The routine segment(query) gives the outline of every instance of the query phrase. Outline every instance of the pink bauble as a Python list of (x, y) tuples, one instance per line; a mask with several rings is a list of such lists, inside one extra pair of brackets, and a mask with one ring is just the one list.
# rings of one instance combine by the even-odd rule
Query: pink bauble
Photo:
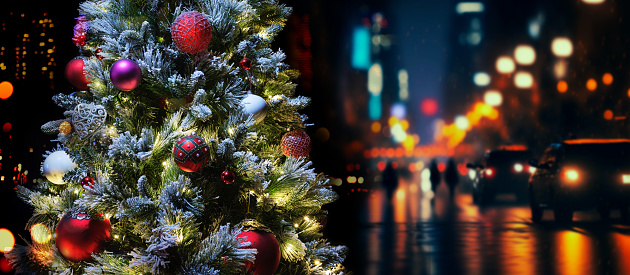
[(209, 146), (205, 143), (204, 139), (196, 135), (188, 135), (188, 136), (181, 138), (175, 145), (173, 149), (173, 155), (175, 163), (184, 171), (189, 172), (195, 172), (201, 169), (208, 160), (210, 155)]
[(85, 76), (84, 71), (84, 61), (80, 58), (69, 61), (65, 69), (65, 75), (69, 82), (73, 86), (79, 90), (83, 91), (88, 90), (88, 83), (90, 83)]
[(171, 33), (173, 41), (177, 48), (183, 52), (190, 53), (196, 53), (207, 49), (211, 39), (212, 30), (210, 22), (203, 14), (195, 11), (189, 11), (182, 14), (176, 18), (171, 27)]
[(246, 237), (246, 239), (240, 242), (250, 242), (251, 244), (244, 248), (253, 248), (257, 249), (257, 252), (254, 263), (246, 262), (246, 268), (253, 272), (256, 275), (270, 275), (274, 274), (279, 265), (281, 254), (278, 242), (273, 233), (261, 230), (242, 231), (237, 237)]
[(311, 148), (311, 140), (309, 136), (304, 131), (298, 130), (294, 130), (285, 134), (282, 138), (281, 143), (281, 147), (282, 151), (286, 156), (294, 158), (306, 157), (309, 153)]
[(114, 86), (120, 90), (125, 91), (129, 91), (135, 89), (140, 83), (142, 79), (142, 72), (140, 68), (134, 61), (127, 59), (122, 59), (115, 62), (112, 66), (110, 70), (110, 78)]
[(75, 262), (91, 260), (93, 256), (90, 254), (101, 252), (105, 243), (111, 239), (111, 226), (109, 220), (101, 217), (103, 215), (92, 215), (75, 208), (68, 211), (59, 222), (56, 228), (55, 235), (55, 243), (59, 251), (64, 258), (70, 261)]

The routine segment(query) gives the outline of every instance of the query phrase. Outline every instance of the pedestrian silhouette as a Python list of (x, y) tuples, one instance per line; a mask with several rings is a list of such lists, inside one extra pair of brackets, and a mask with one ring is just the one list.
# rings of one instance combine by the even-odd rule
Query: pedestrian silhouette
[(457, 173), (458, 173), (456, 165), (453, 159), (449, 157), (447, 164), (445, 172), (445, 182), (449, 190), (450, 199), (452, 200), (454, 196), (455, 192), (455, 188), (459, 180), (459, 177)]
[(437, 190), (439, 185), (441, 181), (441, 175), (439, 170), (438, 168), (437, 161), (434, 157), (431, 161), (429, 169), (430, 171), (430, 175), (431, 189), (433, 192), (434, 197), (431, 200), (432, 205), (435, 201), (436, 196), (437, 198)]
[(382, 184), (386, 192), (387, 199), (390, 200), (392, 199), (394, 193), (398, 186), (398, 174), (395, 168), (393, 167), (392, 162), (388, 162), (384, 171), (383, 170), (382, 179)]

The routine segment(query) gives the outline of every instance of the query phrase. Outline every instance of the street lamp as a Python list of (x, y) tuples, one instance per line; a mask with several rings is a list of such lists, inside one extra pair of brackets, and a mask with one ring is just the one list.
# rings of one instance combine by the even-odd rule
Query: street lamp
[(564, 37), (558, 37), (553, 40), (552, 43), (551, 48), (552, 46), (552, 52), (558, 57), (568, 57), (572, 55), (573, 49), (572, 43), (568, 38)]

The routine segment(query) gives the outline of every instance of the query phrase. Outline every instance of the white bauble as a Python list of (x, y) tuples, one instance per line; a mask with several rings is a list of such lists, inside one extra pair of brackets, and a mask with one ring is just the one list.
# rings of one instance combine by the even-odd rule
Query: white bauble
[(253, 115), (253, 117), (257, 123), (261, 122), (265, 118), (268, 108), (268, 107), (265, 101), (262, 97), (253, 94), (249, 94), (240, 102), (244, 107), (244, 111), (248, 114)]
[(55, 151), (48, 156), (45, 160), (43, 164), (43, 171), (46, 178), (50, 181), (55, 184), (66, 184), (63, 181), (63, 176), (69, 171), (75, 168), (76, 165), (65, 151)]

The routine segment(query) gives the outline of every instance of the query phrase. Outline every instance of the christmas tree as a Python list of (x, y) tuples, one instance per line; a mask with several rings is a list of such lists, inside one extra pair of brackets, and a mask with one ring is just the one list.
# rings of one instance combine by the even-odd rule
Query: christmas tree
[(52, 100), (66, 111), (41, 127), (44, 132), (55, 135), (56, 149), (45, 153), (41, 171), (44, 176), (33, 189), (18, 187), (18, 195), (35, 209), (27, 225), (32, 237), (25, 246), (17, 246), (6, 256), (17, 271), (25, 273), (104, 274), (342, 274), (346, 247), (332, 245), (324, 239), (321, 232), (326, 214), (320, 207), (337, 199), (326, 175), (316, 173), (308, 159), (311, 142), (306, 132), (307, 116), (298, 112), (309, 104), (309, 98), (294, 95), (298, 73), (284, 63), (285, 53), (271, 48), (272, 39), (282, 28), (292, 9), (273, 0), (89, 0), (80, 5), (73, 41), (79, 47), (80, 55), (68, 63), (65, 73), (69, 81), (79, 91), (56, 94)]

